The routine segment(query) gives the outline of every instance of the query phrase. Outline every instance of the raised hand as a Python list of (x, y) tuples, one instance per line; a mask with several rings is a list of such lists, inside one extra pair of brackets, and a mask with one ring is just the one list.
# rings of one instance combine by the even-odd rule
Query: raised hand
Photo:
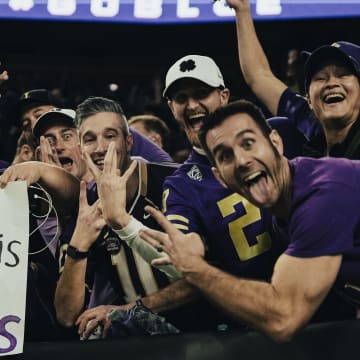
[(40, 139), (40, 144), (37, 148), (35, 154), (35, 156), (36, 160), (61, 167), (61, 164), (58, 157), (56, 150), (53, 149), (47, 139), (43, 136), (41, 136)]
[(236, 11), (239, 10), (239, 11), (246, 10), (250, 9), (250, 4), (249, 0), (226, 0), (226, 2), (229, 6), (231, 8), (235, 9)]
[(79, 207), (79, 211), (78, 215), (75, 229), (71, 240), (71, 244), (78, 248), (79, 250), (83, 251), (87, 251), (97, 238), (99, 236), (100, 232), (105, 225), (105, 220), (103, 219), (101, 207), (99, 198), (94, 204), (90, 205), (88, 204), (86, 192), (86, 183), (82, 180), (80, 184)]
[(172, 263), (178, 271), (184, 275), (189, 272), (203, 259), (205, 252), (205, 246), (200, 236), (195, 233), (184, 234), (179, 230), (168, 220), (166, 218), (162, 212), (152, 207), (148, 206), (144, 209), (153, 216), (165, 232), (165, 233), (156, 230), (145, 228), (140, 231), (141, 238), (156, 248), (160, 251), (164, 251), (168, 254), (169, 258), (166, 257), (154, 260), (152, 265), (162, 265)]
[(86, 153), (84, 155), (88, 166), (97, 184), (99, 198), (101, 200), (103, 216), (107, 224), (114, 229), (120, 229), (125, 226), (130, 222), (131, 218), (126, 209), (127, 192), (126, 191), (127, 182), (137, 167), (137, 162), (133, 161), (123, 175), (119, 173), (115, 143), (111, 142), (107, 150), (104, 161), (104, 167), (102, 171), (94, 164), (90, 156)]

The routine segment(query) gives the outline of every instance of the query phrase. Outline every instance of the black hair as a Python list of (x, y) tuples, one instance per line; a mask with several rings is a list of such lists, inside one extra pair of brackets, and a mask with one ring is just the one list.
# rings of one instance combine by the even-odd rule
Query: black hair
[(101, 97), (89, 97), (79, 104), (76, 109), (76, 113), (75, 122), (78, 128), (80, 127), (84, 120), (88, 119), (87, 118), (100, 112), (109, 112), (113, 113), (118, 114), (121, 121), (121, 128), (125, 137), (129, 135), (129, 130), (126, 117), (122, 107), (119, 103), (113, 100), (107, 98)]
[(201, 145), (205, 152), (210, 162), (215, 166), (215, 160), (210, 150), (207, 145), (206, 140), (206, 136), (209, 131), (219, 126), (229, 117), (236, 114), (240, 113), (244, 113), (249, 115), (253, 119), (260, 129), (264, 135), (267, 139), (272, 130), (260, 108), (251, 102), (246, 100), (238, 100), (229, 103), (226, 105), (217, 109), (217, 110), (207, 116), (199, 132), (199, 138)]

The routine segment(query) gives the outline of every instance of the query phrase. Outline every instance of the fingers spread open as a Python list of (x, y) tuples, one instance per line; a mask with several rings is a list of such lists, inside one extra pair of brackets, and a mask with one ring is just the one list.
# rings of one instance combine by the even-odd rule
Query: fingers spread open
[(134, 172), (136, 168), (138, 163), (136, 162), (138, 161), (132, 161), (129, 167), (125, 172), (123, 176), (123, 178), (127, 181)]
[(88, 205), (87, 196), (86, 184), (85, 181), (81, 181), (80, 184), (79, 204), (79, 207), (87, 206)]
[(148, 228), (144, 228), (140, 230), (139, 235), (143, 240), (147, 242), (160, 252), (165, 251), (167, 253), (172, 244), (172, 242), (167, 234), (163, 232)]
[(91, 158), (89, 154), (85, 152), (82, 153), (82, 154), (91, 173), (96, 180), (101, 173), (101, 172), (94, 163)]
[(150, 206), (146, 206), (145, 209), (158, 223), (162, 228), (170, 237), (178, 234), (181, 233), (178, 229), (176, 229), (174, 225), (170, 222), (160, 210), (155, 209), (155, 208)]

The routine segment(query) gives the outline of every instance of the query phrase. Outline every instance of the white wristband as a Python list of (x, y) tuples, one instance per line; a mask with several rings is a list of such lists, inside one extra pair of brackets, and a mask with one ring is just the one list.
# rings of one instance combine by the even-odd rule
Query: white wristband
[[(138, 253), (144, 260), (150, 264), (155, 259), (161, 258), (167, 255), (165, 252), (160, 252), (144, 240), (139, 237), (139, 231), (145, 227), (143, 224), (132, 216), (132, 219), (128, 225), (123, 228), (119, 230), (112, 229), (120, 238), (128, 244), (128, 246)], [(156, 267), (167, 275), (171, 281), (173, 281), (182, 278), (182, 275), (177, 271), (173, 265), (160, 265)]]

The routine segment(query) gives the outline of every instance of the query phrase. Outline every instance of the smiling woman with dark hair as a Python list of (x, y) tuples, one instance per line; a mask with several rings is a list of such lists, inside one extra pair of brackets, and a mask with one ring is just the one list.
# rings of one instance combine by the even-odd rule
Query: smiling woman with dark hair
[(344, 41), (339, 41), (329, 45), (320, 46), (311, 53), (307, 52), (301, 53), (306, 61), (304, 71), (306, 97), (296, 93), (274, 75), (265, 54), (257, 37), (253, 22), (249, 0), (226, 0), (229, 6), (235, 10), (238, 42), (238, 52), (241, 70), (245, 80), (259, 100), (265, 105), (272, 115), (287, 117), (310, 141), (303, 150), (303, 155), (315, 157), (329, 156), (338, 157), (346, 157), (352, 159), (360, 159), (360, 81), (360, 45)]

